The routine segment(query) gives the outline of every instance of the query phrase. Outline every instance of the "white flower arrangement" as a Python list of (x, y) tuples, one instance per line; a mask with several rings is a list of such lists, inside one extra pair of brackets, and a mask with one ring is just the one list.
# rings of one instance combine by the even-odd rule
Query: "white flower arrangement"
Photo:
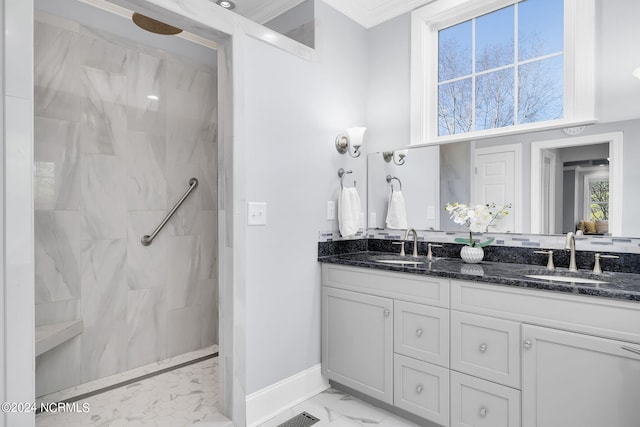
[(455, 241), (466, 244), (472, 247), (483, 247), (487, 246), (493, 242), (493, 238), (481, 243), (473, 239), (472, 232), (487, 232), (489, 227), (495, 221), (503, 218), (508, 214), (512, 204), (506, 204), (498, 209), (495, 203), (473, 206), (466, 204), (456, 202), (447, 204), (444, 209), (450, 214), (450, 218), (457, 224), (464, 225), (469, 228), (469, 239), (456, 238)]

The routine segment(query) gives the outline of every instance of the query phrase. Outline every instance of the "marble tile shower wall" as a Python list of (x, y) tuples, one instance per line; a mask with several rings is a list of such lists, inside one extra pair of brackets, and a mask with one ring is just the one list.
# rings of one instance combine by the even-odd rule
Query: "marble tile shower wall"
[[(170, 54), (57, 18), (41, 15), (35, 24), (35, 192), (36, 326), (78, 319), (84, 320), (84, 333), (36, 358), (36, 391), (38, 396), (217, 343), (217, 70)], [(141, 246), (140, 237), (151, 232), (186, 189), (191, 176), (199, 179), (200, 184), (149, 248)], [(158, 95), (158, 101), (147, 98), (149, 94)]]

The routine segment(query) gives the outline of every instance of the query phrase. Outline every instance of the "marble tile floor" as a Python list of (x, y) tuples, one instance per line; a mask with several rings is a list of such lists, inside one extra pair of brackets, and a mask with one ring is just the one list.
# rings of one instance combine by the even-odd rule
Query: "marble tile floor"
[(212, 345), (199, 350), (185, 353), (125, 371), (75, 386), (37, 398), (35, 403), (38, 405), (42, 402), (58, 402), (89, 393), (124, 382), (155, 372), (165, 369), (218, 352), (218, 345)]
[(217, 374), (218, 358), (212, 358), (148, 378), (92, 396), (77, 402), (77, 410), (72, 412), (42, 413), (36, 416), (36, 427), (97, 426), (112, 427), (125, 426), (129, 427), (148, 426), (186, 427), (200, 423), (209, 427), (222, 427), (231, 426), (231, 422), (218, 413), (217, 405), (218, 393)]
[(304, 411), (320, 419), (313, 427), (355, 427), (359, 426), (378, 427), (418, 427), (418, 425), (403, 419), (382, 409), (373, 406), (338, 390), (330, 388), (281, 413), (258, 427), (276, 427), (290, 418)]

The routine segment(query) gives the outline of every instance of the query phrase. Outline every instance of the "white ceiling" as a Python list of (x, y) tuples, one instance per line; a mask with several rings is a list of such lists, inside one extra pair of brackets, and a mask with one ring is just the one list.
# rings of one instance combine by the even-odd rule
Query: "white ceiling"
[[(326, 3), (366, 28), (370, 28), (435, 0), (322, 0)], [(233, 0), (236, 6), (233, 11), (256, 22), (263, 24), (304, 1), (305, 0)]]
[(326, 3), (366, 28), (370, 28), (384, 22), (401, 15), (426, 4), (437, 0), (322, 0)]

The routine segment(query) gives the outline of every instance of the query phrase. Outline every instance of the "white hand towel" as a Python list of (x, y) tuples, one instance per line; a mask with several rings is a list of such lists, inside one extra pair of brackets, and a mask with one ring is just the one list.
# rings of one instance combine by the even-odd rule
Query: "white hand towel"
[(355, 187), (351, 187), (347, 188), (343, 188), (341, 192), (338, 207), (339, 230), (342, 236), (345, 237), (355, 235), (361, 226), (361, 202), (357, 191)]
[(386, 221), (386, 227), (392, 229), (407, 229), (407, 218), (404, 198), (401, 191), (392, 191), (389, 200)]

